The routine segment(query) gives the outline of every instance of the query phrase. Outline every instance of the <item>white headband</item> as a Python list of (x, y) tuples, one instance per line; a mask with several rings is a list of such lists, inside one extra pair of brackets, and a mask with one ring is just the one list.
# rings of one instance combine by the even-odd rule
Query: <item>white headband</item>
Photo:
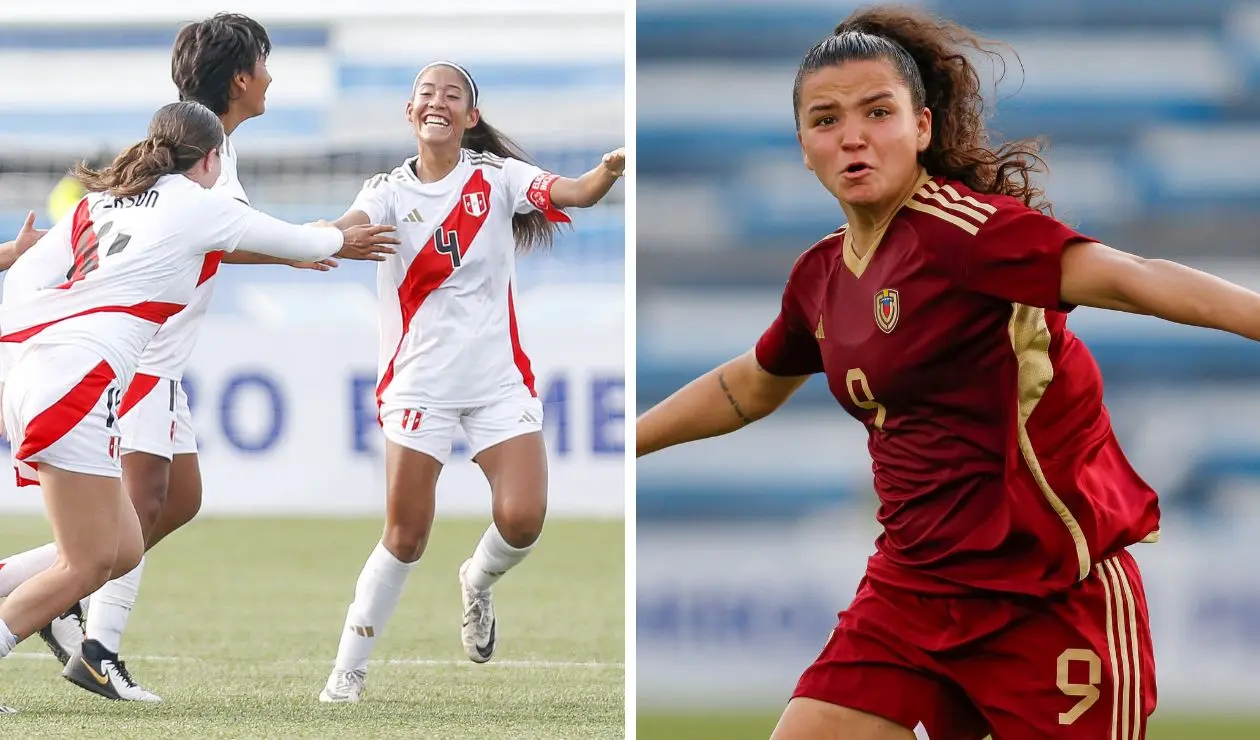
[(416, 88), (418, 87), (419, 81), (425, 72), (434, 67), (441, 66), (445, 66), (454, 69), (462, 75), (467, 83), (471, 92), (471, 107), (475, 108), (478, 104), (479, 94), (478, 88), (470, 73), (459, 64), (449, 61), (435, 61), (424, 66), (419, 72), (413, 82), (413, 95)]

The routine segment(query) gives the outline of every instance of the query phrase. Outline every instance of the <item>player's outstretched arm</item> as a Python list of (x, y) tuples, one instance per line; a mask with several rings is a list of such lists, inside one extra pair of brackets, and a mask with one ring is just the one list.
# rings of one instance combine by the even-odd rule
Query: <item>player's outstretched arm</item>
[(320, 271), (327, 271), (338, 266), (337, 261), (331, 258), (318, 261), (300, 261), (240, 250), (225, 253), (222, 262), (229, 264), (256, 265), (281, 265), (301, 269), (310, 269)]
[[(297, 260), (239, 249), (224, 255), (223, 262), (230, 264), (263, 265), (283, 265), (301, 269), (327, 271), (340, 265), (336, 259), (330, 258), (318, 260)], [(383, 261), (394, 250), (385, 243), (365, 239), (363, 234), (359, 234), (358, 239), (354, 238), (333, 256), (349, 259)], [(309, 226), (335, 227), (344, 232), (354, 227), (370, 227), (370, 219), (362, 211), (351, 210), (335, 222), (321, 220), (305, 225)], [(398, 244), (396, 239), (388, 237), (388, 244)], [(364, 228), (358, 228), (355, 232), (363, 232)]]
[(754, 352), (750, 351), (701, 376), (643, 414), (636, 421), (636, 456), (640, 457), (672, 446), (730, 433), (767, 416), (782, 405), (807, 380), (808, 376), (777, 377), (760, 367)]
[(18, 258), (34, 245), (47, 231), (34, 228), (35, 212), (29, 211), (22, 227), (14, 240), (0, 245), (0, 271), (8, 270)]
[(1171, 261), (1146, 259), (1093, 242), (1078, 242), (1065, 248), (1062, 258), (1061, 298), (1066, 303), (1154, 316), (1178, 323), (1222, 330), (1260, 341), (1260, 295), (1223, 279)]
[(395, 231), (395, 226), (371, 224), (341, 227), (325, 222), (300, 226), (288, 223), (251, 208), (245, 214), (235, 247), (228, 247), (227, 252), (239, 249), (289, 260), (304, 261), (319, 261), (334, 256), (342, 256), (350, 259), (381, 260), (395, 252), (394, 246), (400, 242), (389, 233)]
[(552, 186), (550, 194), (552, 204), (558, 208), (580, 207), (584, 208), (593, 206), (605, 197), (619, 178), (623, 176), (625, 168), (625, 151), (623, 146), (604, 155), (600, 164), (577, 179), (560, 177)]

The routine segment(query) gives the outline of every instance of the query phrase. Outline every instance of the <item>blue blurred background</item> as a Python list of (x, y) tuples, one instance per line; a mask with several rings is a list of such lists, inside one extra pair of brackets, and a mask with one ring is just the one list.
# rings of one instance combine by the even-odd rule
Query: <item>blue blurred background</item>
[[(938, 0), (927, 7), (1013, 47), (998, 61), (979, 59), (997, 139), (1045, 135), (1050, 173), (1043, 181), (1060, 217), (1103, 242), (1146, 256), (1175, 259), (1258, 289), (1260, 277), (1260, 3), (1220, 0)], [(798, 253), (844, 222), (840, 208), (802, 165), (793, 127), (791, 88), (799, 57), (859, 4), (845, 0), (772, 2), (685, 0), (639, 0), (637, 21), (638, 201), (638, 408), (640, 413), (702, 372), (749, 349), (776, 314), (783, 284)], [(840, 410), (822, 381), (814, 378), (782, 411), (736, 434), (660, 453), (638, 463), (638, 604), (639, 706), (651, 728), (652, 712), (763, 712), (772, 719), (834, 625), (835, 612), (850, 600), (877, 531), (864, 429)], [(1210, 718), (1253, 714), (1260, 698), (1260, 499), (1260, 345), (1220, 333), (1081, 308), (1069, 320), (1101, 362), (1117, 431), (1134, 465), (1163, 494), (1164, 541), (1135, 549), (1146, 573), (1160, 672), (1160, 717), (1185, 720), (1196, 738)], [(1260, 724), (1239, 732), (1260, 737)]]

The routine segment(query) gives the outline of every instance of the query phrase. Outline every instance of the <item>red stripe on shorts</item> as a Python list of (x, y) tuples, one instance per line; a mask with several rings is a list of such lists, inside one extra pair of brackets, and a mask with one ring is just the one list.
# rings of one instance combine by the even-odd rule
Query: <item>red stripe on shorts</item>
[(22, 461), (44, 450), (62, 438), (88, 415), (116, 375), (107, 362), (102, 361), (54, 404), (37, 415), (27, 424), (24, 437), (14, 458)]
[(122, 417), (148, 395), (156, 387), (160, 380), (157, 376), (137, 373), (125, 392), (118, 413), (118, 418)]

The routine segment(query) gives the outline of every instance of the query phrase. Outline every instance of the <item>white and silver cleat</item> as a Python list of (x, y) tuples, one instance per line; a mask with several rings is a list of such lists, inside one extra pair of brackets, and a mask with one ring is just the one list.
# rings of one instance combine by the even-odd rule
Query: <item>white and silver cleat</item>
[(319, 695), (319, 701), (326, 703), (356, 703), (360, 701), (365, 686), (366, 676), (366, 670), (352, 670), (334, 669), (326, 685)]
[(463, 563), (459, 572), (463, 609), (463, 619), (461, 633), (462, 644), (470, 660), (476, 663), (484, 663), (490, 660), (495, 650), (497, 641), (497, 626), (490, 589), (480, 590), (472, 587), (468, 581), (467, 572), (471, 564), (471, 559)]

